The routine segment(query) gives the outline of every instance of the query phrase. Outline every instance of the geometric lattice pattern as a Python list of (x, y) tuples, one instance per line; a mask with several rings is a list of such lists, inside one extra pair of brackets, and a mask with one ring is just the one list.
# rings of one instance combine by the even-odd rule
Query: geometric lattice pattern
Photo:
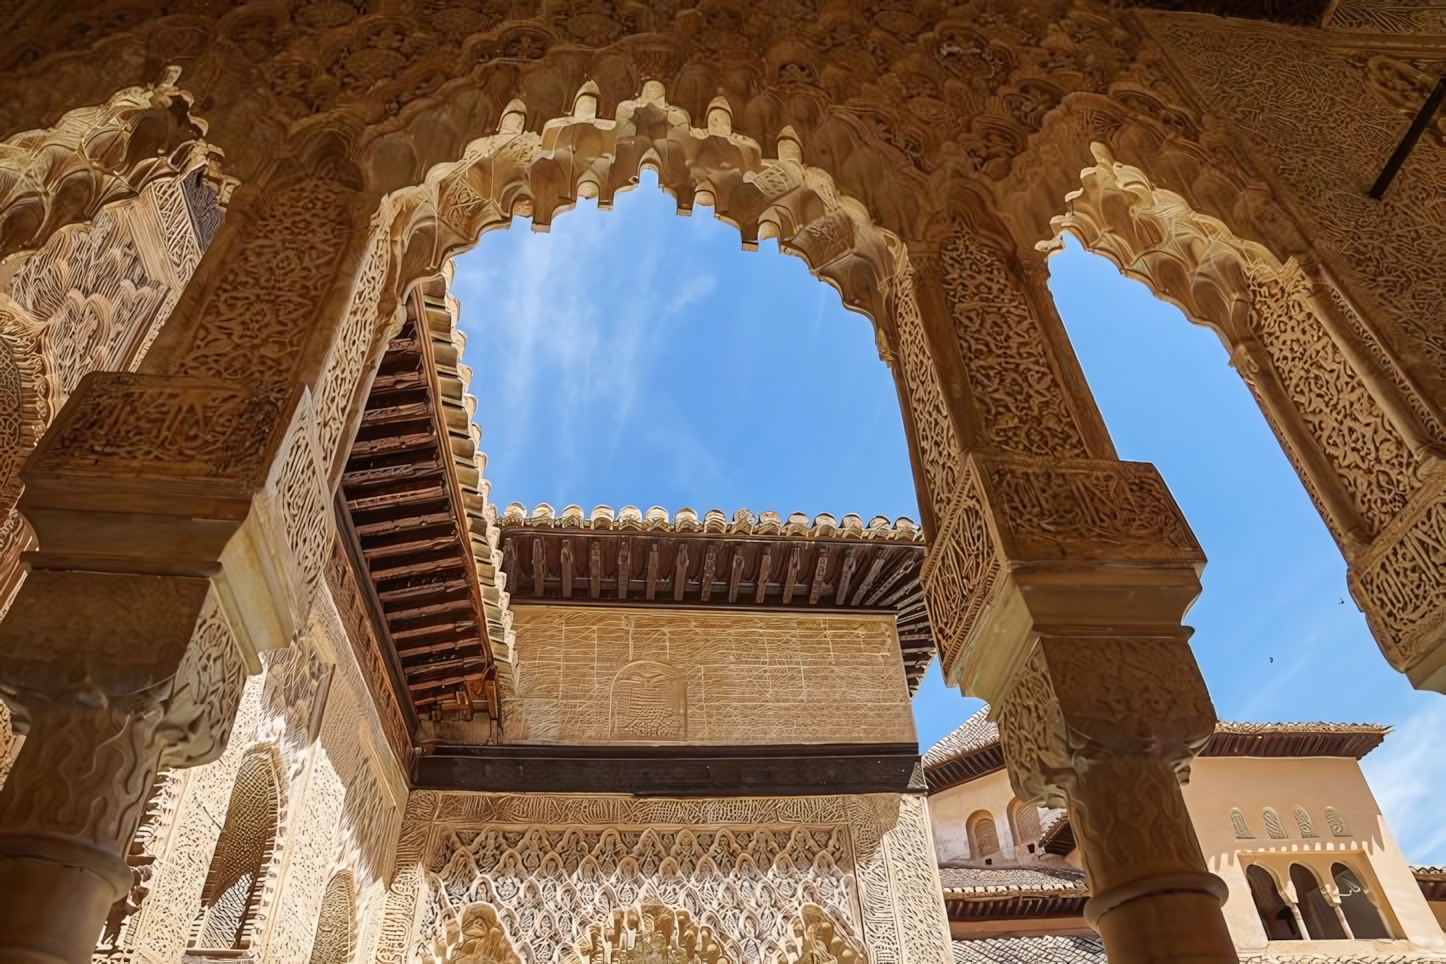
[(340, 873), (333, 876), (327, 886), (323, 899), (309, 964), (349, 964), (354, 947), (354, 901), (351, 882), (348, 874)]
[(238, 949), (246, 947), (249, 941), (249, 924), (260, 897), (264, 868), (268, 865), (275, 842), (279, 810), (277, 787), (272, 765), (266, 757), (254, 755), (247, 758), (238, 770), (223, 829), (215, 851), (202, 895), (202, 912), (196, 922), (191, 946), (210, 949)]

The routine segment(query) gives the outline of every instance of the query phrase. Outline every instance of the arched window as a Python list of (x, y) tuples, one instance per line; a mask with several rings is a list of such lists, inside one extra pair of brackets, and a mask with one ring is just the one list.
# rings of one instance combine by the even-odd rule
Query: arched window
[(1296, 892), (1297, 905), (1310, 939), (1346, 939), (1344, 928), (1321, 888), (1320, 882), (1313, 871), (1304, 865), (1297, 863), (1290, 866), (1290, 878)]
[(1274, 877), (1261, 866), (1252, 864), (1247, 867), (1246, 874), (1256, 908), (1268, 939), (1275, 940), (1300, 940), (1301, 936), (1293, 911), (1281, 895)]
[(1302, 838), (1310, 838), (1318, 836), (1313, 829), (1312, 822), (1309, 813), (1302, 807), (1297, 806), (1294, 811), (1295, 820)]
[(978, 811), (971, 817), (968, 825), (971, 856), (975, 859), (987, 859), (999, 854), (1000, 848), (996, 827), (991, 815), (986, 811)]
[(1331, 870), (1339, 896), (1341, 910), (1355, 939), (1387, 939), (1391, 936), (1379, 911), (1352, 870), (1343, 863), (1334, 863)]
[(354, 924), (354, 900), (350, 875), (343, 872), (332, 876), (325, 890), (310, 958), (309, 964), (349, 964), (354, 950), (355, 939)]
[(1286, 839), (1287, 836), (1277, 813), (1273, 808), (1268, 807), (1264, 809), (1263, 816), (1268, 835), (1271, 839)]
[(1349, 836), (1343, 820), (1336, 809), (1328, 806), (1325, 810), (1326, 821), (1334, 836), (1339, 837)]
[(279, 801), (275, 773), (270, 758), (260, 753), (246, 756), (238, 770), (222, 831), (217, 843), (202, 893), (202, 910), (195, 923), (190, 946), (203, 949), (245, 949), (251, 940), (250, 925), (260, 900), (265, 873), (274, 848), (279, 812)]
[(1230, 817), (1232, 826), (1236, 839), (1254, 839), (1252, 834), (1249, 829), (1242, 811), (1237, 808), (1232, 808)]
[(1032, 804), (1027, 804), (1016, 798), (1011, 803), (1008, 810), (1008, 816), (1014, 841), (1016, 856), (1035, 852), (1042, 833), (1038, 808)]

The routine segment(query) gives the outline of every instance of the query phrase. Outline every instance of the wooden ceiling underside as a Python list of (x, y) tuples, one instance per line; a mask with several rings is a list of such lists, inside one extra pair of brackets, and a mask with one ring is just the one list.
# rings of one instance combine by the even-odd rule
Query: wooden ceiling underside
[(531, 603), (768, 611), (890, 613), (896, 616), (899, 640), (911, 692), (917, 687), (935, 647), (918, 578), (926, 550), (919, 544), (843, 538), (772, 537), (523, 525), (506, 526), (502, 531), (503, 567), (514, 607)]
[(495, 664), (476, 558), (486, 531), (465, 410), (450, 317), (440, 300), (418, 296), (410, 307), (408, 321), (386, 349), (368, 399), (341, 484), (352, 531), (386, 624), (385, 628), (405, 678), (406, 693), (419, 715), (496, 713)]

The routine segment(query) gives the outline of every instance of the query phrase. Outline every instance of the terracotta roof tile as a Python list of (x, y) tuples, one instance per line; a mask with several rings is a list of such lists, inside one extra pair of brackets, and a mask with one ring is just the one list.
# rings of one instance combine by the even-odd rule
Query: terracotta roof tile
[(955, 964), (1104, 964), (1106, 958), (1103, 946), (1098, 937), (1032, 936), (973, 940), (956, 940), (952, 942)]
[(513, 502), (494, 521), (503, 526), (518, 526), (676, 532), (709, 532), (722, 534), (792, 536), (810, 538), (859, 539), (901, 541), (924, 544), (923, 530), (906, 516), (890, 522), (886, 517), (876, 516), (866, 524), (859, 515), (849, 513), (839, 519), (828, 513), (820, 513), (811, 520), (804, 513), (792, 513), (785, 523), (776, 512), (767, 511), (756, 515), (746, 508), (735, 511), (730, 521), (721, 509), (709, 509), (700, 520), (695, 510), (684, 506), (671, 516), (666, 509), (656, 505), (643, 512), (633, 505), (615, 511), (611, 506), (598, 505), (589, 514), (575, 504), (556, 511), (549, 503), (539, 503), (530, 510), (523, 503)]
[[(1298, 723), (1251, 723), (1221, 721), (1202, 754), (1206, 756), (1312, 756), (1352, 756), (1359, 759), (1380, 743), (1391, 729), (1378, 724), (1312, 722)], [(932, 770), (996, 746), (999, 740), (997, 726), (988, 720), (989, 709), (987, 705), (967, 719), (963, 724), (930, 747), (923, 757), (925, 767)]]
[(985, 706), (971, 716), (960, 726), (933, 745), (923, 756), (923, 762), (926, 767), (937, 766), (993, 745), (999, 741), (997, 725), (988, 720), (989, 707)]
[(944, 895), (982, 895), (1068, 891), (1087, 892), (1083, 873), (1072, 868), (1053, 868), (1046, 870), (1019, 868), (987, 868), (940, 868), (939, 872)]

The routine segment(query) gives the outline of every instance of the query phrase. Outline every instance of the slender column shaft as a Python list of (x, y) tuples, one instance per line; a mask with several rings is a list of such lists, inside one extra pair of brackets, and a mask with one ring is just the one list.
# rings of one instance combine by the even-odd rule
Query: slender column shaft
[[(1214, 714), (1179, 621), (1198, 594), (1204, 556), (1154, 466), (1119, 461), (1051, 303), (1043, 265), (993, 251), (987, 238), (962, 236), (940, 245), (909, 245), (911, 261), (918, 263), (917, 320), (899, 315), (895, 326), (918, 324), (946, 405), (930, 407), (922, 397), (913, 410), (948, 419), (964, 450), (954, 492), (932, 493), (940, 521), (922, 577), (939, 644), (946, 681), (994, 705), (1012, 781), (1020, 798), (1068, 806), (1093, 893), (1087, 919), (1100, 931), (1112, 963), (1233, 962), (1237, 959), (1221, 911), (1226, 885), (1207, 870), (1179, 788), (1190, 759), (1214, 729)], [(942, 437), (940, 428), (918, 424), (916, 432)]]

